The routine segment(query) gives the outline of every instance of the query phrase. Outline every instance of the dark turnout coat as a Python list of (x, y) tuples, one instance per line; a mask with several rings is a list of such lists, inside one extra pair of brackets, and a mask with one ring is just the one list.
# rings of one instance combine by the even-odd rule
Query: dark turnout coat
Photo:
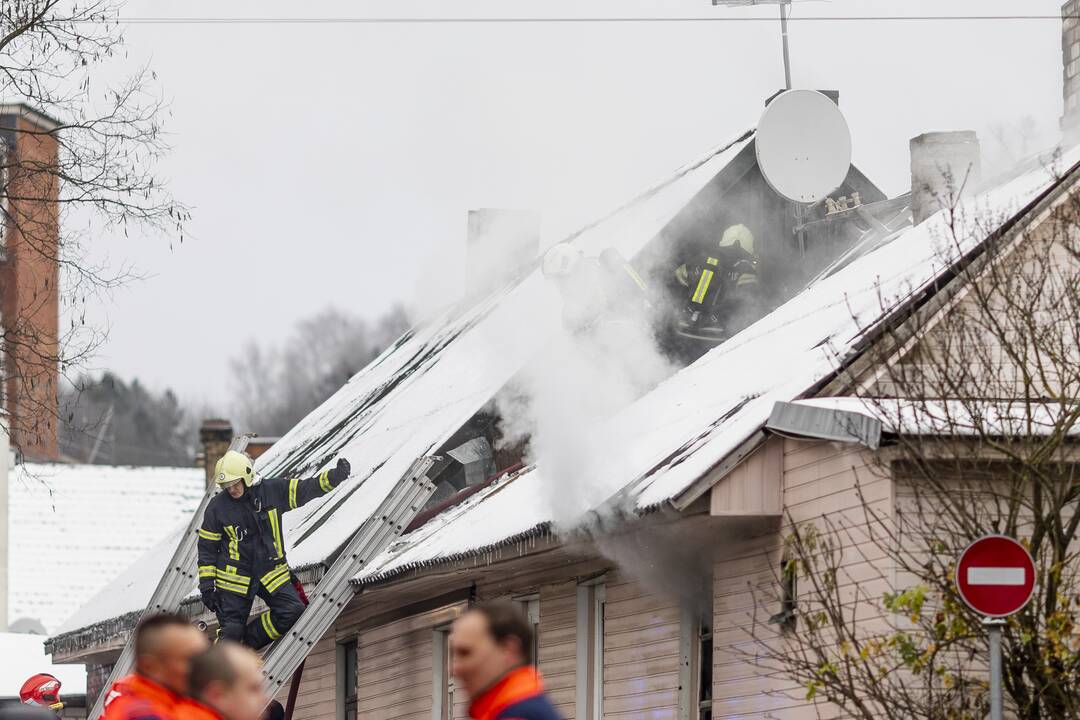
[(316, 477), (305, 479), (267, 478), (247, 488), (241, 498), (235, 500), (226, 492), (219, 493), (208, 503), (198, 535), (198, 569), (200, 590), (213, 589), (252, 598), (260, 584), (271, 594), (290, 579), (281, 520), (282, 514), (330, 491), (345, 478), (338, 476), (334, 469), (326, 469)]

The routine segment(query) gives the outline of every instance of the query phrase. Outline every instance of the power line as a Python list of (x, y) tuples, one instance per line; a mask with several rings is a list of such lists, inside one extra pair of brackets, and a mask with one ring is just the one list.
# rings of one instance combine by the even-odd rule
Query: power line
[[(743, 23), (752, 22), (775, 23), (776, 17), (678, 16), (580, 17), (563, 16), (541, 17), (509, 17), (271, 17), (261, 18), (227, 17), (123, 17), (93, 23), (104, 22), (137, 25), (349, 25), (382, 24), (587, 24), (611, 23), (615, 24), (638, 23)], [(839, 22), (922, 22), (1055, 21), (1059, 22), (1068, 19), (1080, 19), (1080, 15), (850, 15), (846, 16), (816, 16), (788, 17), (788, 21), (794, 23)]]

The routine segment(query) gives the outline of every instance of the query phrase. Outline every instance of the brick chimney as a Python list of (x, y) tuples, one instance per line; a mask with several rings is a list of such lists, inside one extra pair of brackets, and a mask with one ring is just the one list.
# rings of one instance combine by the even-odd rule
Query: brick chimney
[(947, 132), (928, 132), (911, 139), (909, 143), (911, 167), (911, 187), (913, 223), (919, 224), (944, 207), (948, 207), (956, 202), (960, 196), (970, 194), (979, 183), (981, 172), (981, 158), (979, 142), (975, 131), (951, 131)]
[(55, 172), (58, 162), (58, 142), (49, 132), (59, 127), (57, 121), (22, 104), (0, 104), (0, 203), (4, 203), (6, 223), (0, 219), (0, 323), (19, 340), (1, 362), (6, 385), (0, 392), (10, 416), (11, 442), (28, 459), (57, 460), (57, 413), (58, 369), (55, 362), (41, 361), (58, 355), (59, 298), (57, 253), (59, 245), (58, 184)]
[(233, 428), (229, 420), (212, 418), (203, 420), (199, 430), (199, 437), (203, 455), (206, 484), (208, 490), (214, 482), (213, 474), (216, 463), (227, 451), (233, 437)]
[(1063, 91), (1063, 113), (1060, 123), (1064, 143), (1069, 146), (1080, 142), (1080, 0), (1068, 0), (1063, 3), (1061, 10), (1063, 19), (1062, 29)]

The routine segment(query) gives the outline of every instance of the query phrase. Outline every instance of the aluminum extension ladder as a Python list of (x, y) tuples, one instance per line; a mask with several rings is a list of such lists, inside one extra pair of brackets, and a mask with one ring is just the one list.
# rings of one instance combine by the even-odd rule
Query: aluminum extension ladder
[(342, 613), (354, 594), (351, 581), (367, 563), (391, 544), (404, 530), (435, 492), (435, 485), (425, 476), (436, 459), (429, 456), (416, 460), (394, 488), (348, 542), (309, 596), (310, 604), (287, 634), (271, 647), (263, 666), (265, 691), (268, 698), (274, 697), (303, 662), (316, 642), (320, 640)]
[[(185, 597), (191, 592), (196, 580), (197, 548), (197, 532), (207, 505), (218, 490), (215, 484), (211, 483), (192, 517), (184, 534), (181, 538), (166, 570), (155, 589), (147, 606), (140, 615), (140, 619), (148, 613), (175, 612)], [(108, 678), (87, 716), (88, 720), (97, 720), (101, 715), (105, 701), (114, 682), (130, 672), (134, 662), (134, 633), (132, 631)], [(254, 434), (248, 433), (234, 438), (229, 446), (229, 450), (244, 451)]]

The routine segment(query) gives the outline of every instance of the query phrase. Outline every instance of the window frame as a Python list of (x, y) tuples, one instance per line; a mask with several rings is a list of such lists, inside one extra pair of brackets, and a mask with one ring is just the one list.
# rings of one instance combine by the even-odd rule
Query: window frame
[(576, 720), (602, 720), (604, 691), (605, 612), (606, 604), (605, 577), (601, 576), (577, 585), (577, 661), (576, 684)]
[(454, 712), (456, 684), (451, 671), (452, 665), (449, 637), (451, 629), (451, 623), (438, 626), (433, 629), (432, 665), (433, 669), (432, 688), (432, 709), (431, 716), (432, 720), (454, 720)]
[(530, 659), (530, 663), (534, 668), (539, 668), (540, 624), (540, 597), (539, 592), (525, 595), (512, 597), (513, 602), (517, 603), (528, 620), (533, 632), (533, 641)]
[[(358, 636), (340, 639), (336, 644), (336, 660), (335, 717), (339, 720), (358, 720), (358, 709), (357, 704), (359, 680), (358, 673)], [(350, 675), (349, 671), (350, 657), (352, 668), (352, 693), (349, 694)]]

